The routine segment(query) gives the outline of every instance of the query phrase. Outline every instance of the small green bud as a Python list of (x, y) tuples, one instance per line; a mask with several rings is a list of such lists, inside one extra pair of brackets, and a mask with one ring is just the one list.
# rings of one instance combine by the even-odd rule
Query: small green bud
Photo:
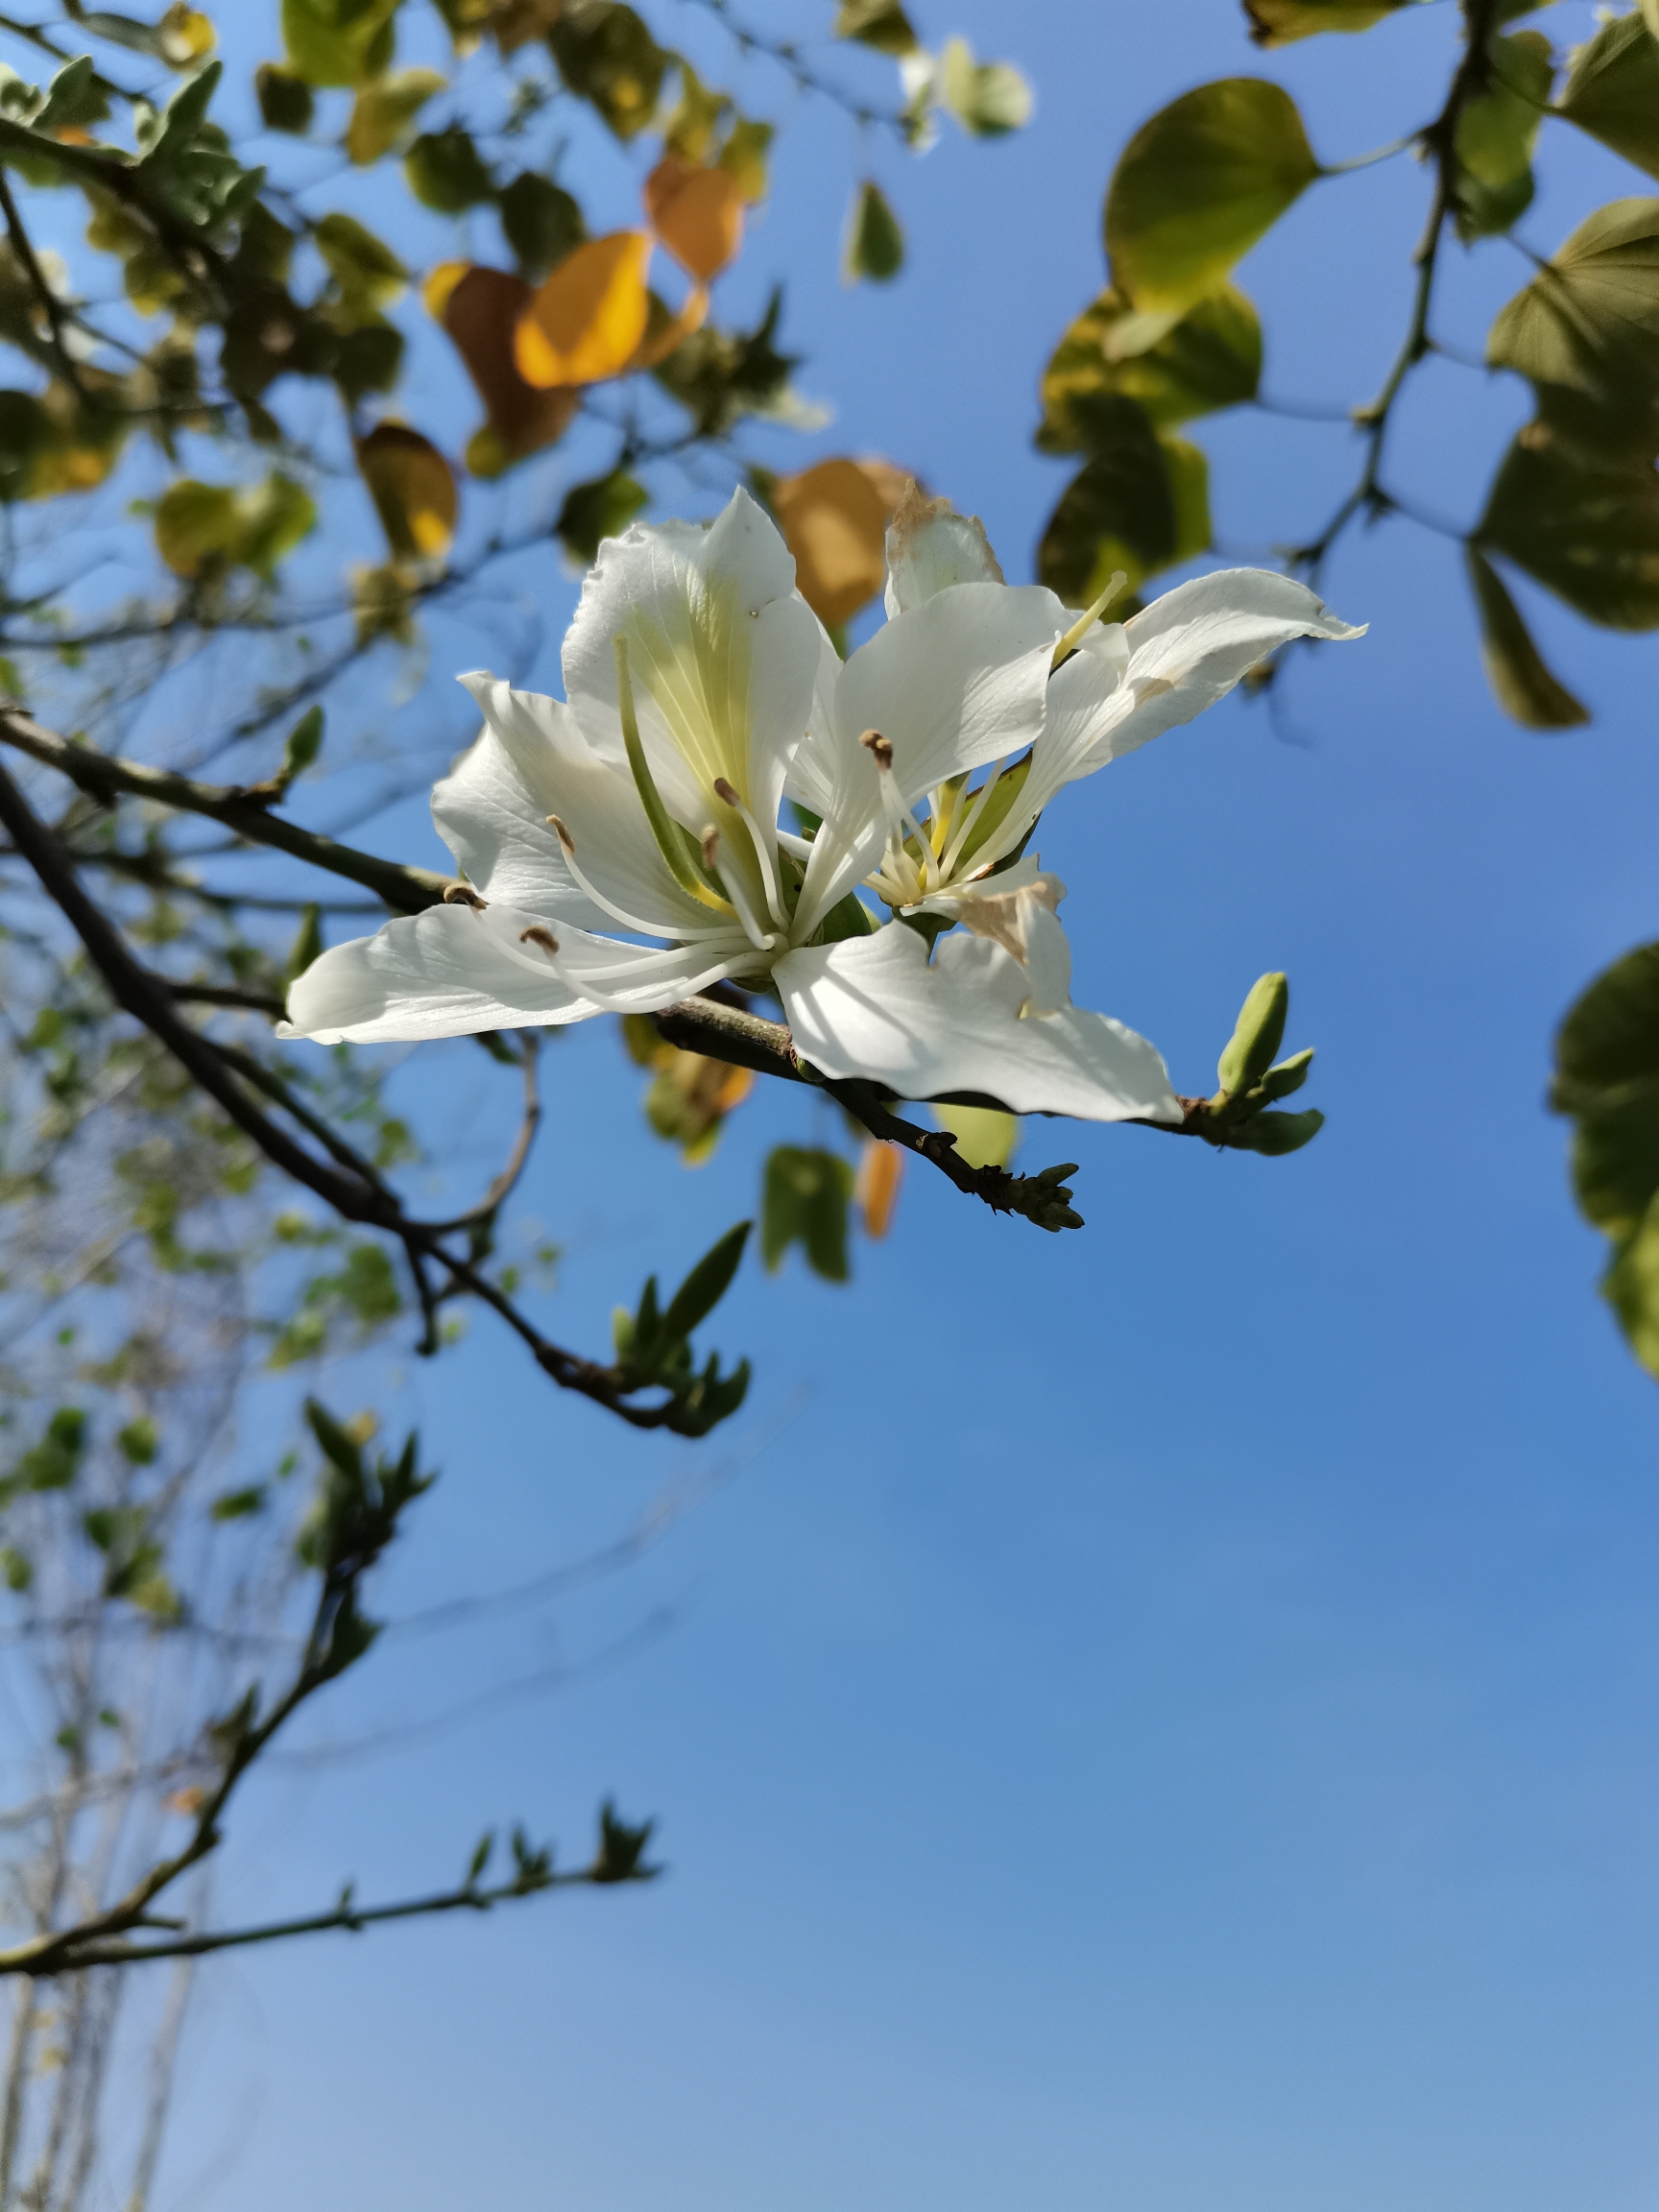
[(1269, 1069), (1258, 1087), (1263, 1099), (1269, 1101), (1288, 1096), (1301, 1087), (1307, 1078), (1314, 1054), (1313, 1048), (1309, 1048)]
[(1219, 1059), (1217, 1073), (1221, 1092), (1236, 1096), (1253, 1088), (1267, 1072), (1283, 1040), (1288, 1005), (1287, 977), (1275, 971), (1261, 977), (1250, 992), (1240, 1011), (1232, 1038)]
[(1227, 1139), (1230, 1148), (1250, 1150), (1268, 1157), (1285, 1156), (1300, 1149), (1312, 1141), (1324, 1123), (1325, 1116), (1316, 1108), (1298, 1113), (1266, 1112), (1260, 1114), (1230, 1131)]

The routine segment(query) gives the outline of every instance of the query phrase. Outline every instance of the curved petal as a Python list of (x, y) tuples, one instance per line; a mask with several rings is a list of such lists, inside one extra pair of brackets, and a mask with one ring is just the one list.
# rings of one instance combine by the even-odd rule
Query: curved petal
[(1094, 743), (1084, 753), (1079, 773), (1085, 773), (1191, 719), (1231, 691), (1250, 668), (1277, 648), (1301, 636), (1343, 642), (1363, 636), (1366, 626), (1351, 626), (1333, 614), (1313, 591), (1288, 576), (1257, 569), (1236, 569), (1195, 579), (1164, 595), (1123, 625), (1131, 655), (1126, 682), (1105, 706)]
[(775, 824), (786, 766), (806, 726), (818, 661), (820, 626), (794, 589), (794, 563), (773, 522), (741, 489), (709, 529), (684, 523), (638, 525), (602, 545), (563, 650), (566, 691), (586, 732), (605, 755), (622, 761), (613, 639), (627, 637), (642, 741), (668, 810), (694, 831), (721, 814), (711, 797), (716, 778), (729, 781), (767, 831)]
[[(461, 677), (486, 717), (486, 734), (434, 795), (434, 817), (458, 857), (467, 858), (450, 829), (471, 841), (492, 867), (480, 875), (468, 860), (469, 878), (486, 895), (534, 909), (542, 921), (562, 917), (581, 926), (622, 926), (675, 939), (707, 937), (719, 921), (676, 882), (656, 843), (625, 759), (614, 761), (593, 750), (570, 707), (547, 696), (522, 691), (481, 672)], [(555, 904), (536, 888), (545, 873), (547, 882), (567, 881), (582, 904)], [(569, 832), (573, 852), (567, 858), (547, 817), (556, 814)], [(499, 821), (502, 844), (493, 854), (490, 841)], [(479, 803), (487, 790), (492, 811)]]
[(1145, 1118), (1173, 1123), (1182, 1118), (1161, 1057), (1149, 1043), (1111, 1019), (1071, 1007), (1021, 1019), (1028, 995), (1026, 971), (1001, 947), (983, 938), (951, 935), (940, 941), (931, 964), (921, 934), (896, 922), (872, 936), (790, 954), (773, 971), (799, 1052), (824, 1073), (836, 1078), (862, 1076), (884, 1084), (902, 1097), (925, 1098), (964, 1092), (990, 1095), (1014, 1112), (1059, 1114), (1101, 1121)]
[(888, 621), (838, 672), (830, 714), (809, 739), (811, 767), (821, 788), (833, 788), (835, 802), (817, 839), (802, 902), (802, 913), (820, 915), (873, 865), (886, 835), (877, 768), (860, 741), (866, 732), (878, 731), (892, 744), (895, 788), (907, 806), (953, 776), (1024, 748), (1042, 729), (1052, 648), (1071, 618), (1057, 598), (1043, 588), (968, 582), (946, 590)]
[(919, 605), (941, 590), (970, 580), (1003, 584), (1003, 575), (979, 517), (959, 516), (947, 498), (927, 499), (911, 480), (886, 531), (885, 550), (888, 572), (884, 602), (889, 618)]
[(434, 906), (416, 916), (394, 919), (373, 937), (349, 942), (325, 951), (290, 986), (287, 1022), (278, 1025), (278, 1036), (310, 1038), (321, 1043), (414, 1041), (579, 1020), (597, 1010), (562, 981), (545, 959), (534, 960), (519, 951), (516, 929), (534, 926), (534, 917), (493, 903), (483, 913), (460, 903)]

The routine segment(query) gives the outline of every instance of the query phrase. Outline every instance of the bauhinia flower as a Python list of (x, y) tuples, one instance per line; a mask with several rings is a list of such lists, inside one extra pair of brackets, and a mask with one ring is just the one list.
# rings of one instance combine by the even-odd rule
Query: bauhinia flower
[(909, 1099), (974, 1093), (1021, 1113), (1179, 1120), (1165, 1064), (1151, 1044), (1116, 1021), (1071, 1005), (1070, 950), (1056, 912), (1066, 886), (1023, 851), (1039, 816), (1062, 787), (1214, 704), (1262, 657), (1292, 638), (1358, 637), (1300, 583), (1265, 571), (1228, 571), (1181, 586), (1121, 626), (1076, 614), (1045, 589), (1006, 586), (979, 524), (912, 493), (889, 531), (886, 624), (844, 662), (795, 587), (792, 559), (765, 513), (740, 491), (712, 525), (638, 525), (602, 545), (563, 650), (565, 702), (519, 690), (485, 673), (465, 675), (485, 729), (433, 795), (433, 815), (464, 876), (444, 903), (325, 953), (292, 985), (286, 1033), (331, 1042), (413, 1040), (661, 1009), (724, 980), (779, 996), (801, 1057), (830, 1079), (866, 1077)]

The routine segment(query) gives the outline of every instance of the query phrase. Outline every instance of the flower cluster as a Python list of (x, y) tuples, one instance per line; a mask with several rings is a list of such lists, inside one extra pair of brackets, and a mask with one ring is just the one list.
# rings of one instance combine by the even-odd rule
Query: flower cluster
[(740, 490), (712, 525), (638, 525), (602, 545), (564, 647), (564, 703), (476, 673), (462, 678), (485, 715), (483, 733), (433, 793), (434, 819), (465, 876), (447, 902), (325, 953), (291, 987), (287, 1034), (334, 1041), (413, 1040), (661, 1009), (724, 980), (779, 996), (801, 1056), (829, 1078), (865, 1077), (908, 1099), (975, 1093), (1017, 1112), (1179, 1120), (1166, 1068), (1154, 1046), (1116, 1021), (1070, 1004), (1069, 947), (1056, 912), (1066, 887), (1024, 851), (1040, 815), (1061, 789), (1216, 702), (1269, 652), (1297, 637), (1357, 637), (1301, 584), (1267, 571), (1231, 570), (1186, 583), (1121, 625), (1072, 613), (1046, 589), (1006, 585), (980, 525), (910, 489), (889, 531), (885, 625), (844, 661), (795, 587), (793, 562), (768, 516)]

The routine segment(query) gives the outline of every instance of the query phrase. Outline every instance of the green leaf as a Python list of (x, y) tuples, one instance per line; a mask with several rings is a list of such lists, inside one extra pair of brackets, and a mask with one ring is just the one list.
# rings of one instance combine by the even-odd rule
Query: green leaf
[(570, 487), (565, 498), (554, 530), (573, 558), (585, 568), (593, 565), (601, 540), (620, 535), (634, 516), (649, 503), (648, 490), (619, 468), (606, 476)]
[(879, 282), (889, 282), (903, 266), (903, 232), (885, 196), (873, 180), (865, 179), (856, 189), (850, 209), (844, 241), (843, 275), (849, 284), (867, 278)]
[(1220, 1090), (1231, 1096), (1240, 1095), (1258, 1085), (1270, 1068), (1283, 1041), (1288, 1006), (1288, 980), (1282, 972), (1268, 972), (1252, 988), (1241, 1008), (1232, 1036), (1220, 1058), (1216, 1071)]
[(690, 1271), (661, 1315), (661, 1335), (666, 1339), (687, 1339), (724, 1296), (739, 1266), (753, 1223), (745, 1220), (727, 1232)]
[(653, 121), (670, 59), (635, 10), (614, 0), (566, 0), (546, 32), (547, 42), (568, 90), (589, 103), (618, 138), (630, 140)]
[(1407, 0), (1243, 0), (1245, 12), (1252, 25), (1251, 36), (1257, 45), (1271, 49), (1324, 32), (1358, 33), (1370, 28), (1407, 4)]
[(457, 215), (494, 197), (494, 182), (469, 133), (459, 126), (451, 126), (441, 132), (417, 136), (403, 161), (404, 173), (413, 194), (423, 204), (441, 214)]
[(1266, 1157), (1283, 1157), (1299, 1150), (1313, 1140), (1323, 1126), (1326, 1117), (1318, 1108), (1297, 1113), (1262, 1112), (1234, 1128), (1229, 1134), (1228, 1147), (1255, 1152)]
[(309, 130), (314, 111), (313, 90), (302, 76), (277, 63), (267, 62), (259, 64), (254, 76), (255, 93), (265, 128), (301, 136)]
[(19, 1595), (31, 1586), (34, 1576), (33, 1566), (26, 1556), (12, 1547), (9, 1546), (0, 1551), (0, 1570), (3, 1574), (8, 1589)]
[(1105, 239), (1115, 283), (1142, 309), (1182, 312), (1217, 288), (1234, 264), (1276, 223), (1319, 173), (1295, 103), (1282, 87), (1263, 80), (1238, 78), (1205, 84), (1162, 109), (1138, 131), (1121, 156), (1108, 189), (1105, 212)]
[(928, 1110), (939, 1126), (953, 1135), (957, 1153), (971, 1167), (1008, 1166), (1018, 1145), (1020, 1130), (1018, 1118), (1002, 1110), (934, 1104)]
[(1029, 120), (1032, 108), (1031, 90), (1020, 72), (1007, 63), (977, 63), (966, 39), (954, 37), (947, 41), (940, 60), (939, 74), (942, 105), (971, 135), (981, 137), (1002, 136), (1023, 128)]
[(592, 1883), (606, 1885), (628, 1881), (652, 1879), (661, 1869), (643, 1864), (643, 1854), (656, 1824), (649, 1820), (637, 1827), (629, 1827), (616, 1818), (613, 1801), (607, 1800), (601, 1809), (599, 1844), (588, 1874)]
[(848, 1208), (854, 1185), (854, 1171), (845, 1160), (828, 1150), (782, 1146), (770, 1153), (764, 1169), (761, 1224), (761, 1254), (768, 1271), (776, 1271), (791, 1244), (799, 1241), (813, 1271), (830, 1281), (848, 1280), (847, 1238)]
[(209, 1509), (210, 1517), (217, 1522), (226, 1522), (253, 1516), (262, 1511), (267, 1500), (267, 1491), (264, 1485), (253, 1485), (220, 1494), (212, 1501)]
[(1602, 457), (1651, 460), (1659, 450), (1659, 199), (1624, 199), (1599, 209), (1578, 227), (1534, 279), (1499, 313), (1488, 337), (1486, 355), (1492, 366), (1512, 369), (1534, 382), (1542, 418), (1556, 433)]
[(579, 204), (574, 197), (544, 176), (526, 170), (511, 180), (499, 195), (498, 207), (503, 233), (523, 276), (538, 282), (586, 238), (586, 227)]
[(1210, 539), (1206, 461), (1200, 450), (1182, 441), (1159, 436), (1138, 402), (1118, 395), (1101, 394), (1089, 412), (1091, 458), (1062, 495), (1038, 548), (1039, 579), (1070, 604), (1087, 607), (1120, 569), (1132, 589), (1151, 573), (1205, 550)]
[(400, 0), (282, 0), (281, 25), (290, 66), (309, 86), (351, 86), (382, 74), (391, 62), (394, 45), (394, 17)]
[(856, 41), (900, 59), (918, 51), (920, 42), (899, 0), (841, 0), (833, 32), (837, 38)]
[(1534, 187), (1530, 165), (1532, 150), (1553, 83), (1554, 68), (1551, 42), (1542, 33), (1532, 31), (1492, 38), (1487, 47), (1493, 82), (1462, 108), (1455, 142), (1458, 161), (1456, 228), (1464, 240), (1504, 232), (1531, 203)]
[(358, 467), (373, 499), (394, 560), (407, 563), (442, 557), (451, 543), (458, 514), (458, 490), (449, 465), (428, 439), (404, 423), (383, 421), (356, 444)]
[(356, 312), (377, 313), (399, 297), (408, 280), (408, 272), (394, 252), (354, 218), (335, 211), (321, 218), (312, 236), (337, 285), (345, 303)]
[[(1108, 289), (1070, 325), (1051, 358), (1040, 387), (1045, 418), (1036, 439), (1040, 449), (1050, 452), (1091, 451), (1096, 443), (1093, 417), (1102, 398), (1127, 397), (1139, 403), (1154, 425), (1173, 424), (1249, 400), (1257, 392), (1262, 365), (1262, 333), (1254, 307), (1240, 293), (1230, 286), (1199, 301), (1172, 327), (1161, 328), (1163, 319), (1143, 316), (1117, 289)], [(1107, 445), (1116, 433), (1117, 414), (1109, 402), (1100, 417)]]
[(118, 1431), (116, 1441), (125, 1457), (134, 1467), (152, 1465), (157, 1456), (158, 1441), (155, 1422), (147, 1417), (140, 1417)]
[(373, 80), (359, 87), (346, 133), (346, 149), (354, 165), (370, 166), (392, 149), (427, 101), (445, 86), (445, 79), (433, 69), (417, 67)]
[(1659, 178), (1659, 36), (1639, 12), (1605, 21), (1593, 38), (1575, 53), (1557, 110), (1577, 126), (1654, 178)]
[(301, 718), (288, 734), (278, 774), (285, 787), (313, 764), (320, 753), (325, 732), (325, 711), (321, 705), (313, 705)]
[(308, 902), (303, 910), (301, 926), (287, 958), (284, 969), (285, 980), (291, 984), (313, 964), (325, 949), (320, 921), (320, 906), (315, 902)]
[(1591, 620), (1615, 630), (1643, 631), (1659, 627), (1659, 478), (1651, 467), (1621, 468), (1597, 465), (1538, 422), (1520, 433), (1501, 467), (1474, 539), (1482, 548), (1503, 553)]
[(1466, 559), (1480, 620), (1482, 660), (1494, 696), (1506, 714), (1524, 727), (1534, 729), (1561, 729), (1582, 725), (1591, 719), (1581, 703), (1555, 678), (1545, 663), (1506, 587), (1484, 555), (1473, 543), (1466, 548)]

